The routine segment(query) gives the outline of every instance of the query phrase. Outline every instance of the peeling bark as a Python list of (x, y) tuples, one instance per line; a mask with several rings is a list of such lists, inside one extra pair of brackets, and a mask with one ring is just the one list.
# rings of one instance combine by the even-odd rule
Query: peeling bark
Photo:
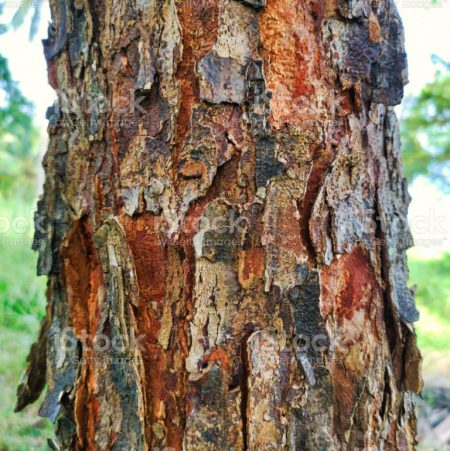
[(18, 392), (18, 410), (37, 399), (44, 385), (43, 372), (46, 367), (47, 394), (40, 413), (55, 422), (60, 449), (368, 449), (412, 449), (415, 445), (414, 395), (421, 390), (420, 359), (413, 324), (419, 317), (407, 281), (406, 251), (411, 241), (405, 218), (409, 200), (401, 169), (398, 127), (393, 107), (400, 102), (406, 80), (406, 64), (401, 23), (393, 1), (193, 0), (132, 1), (128, 0), (79, 1), (51, 0), (52, 22), (44, 47), (50, 83), (58, 95), (58, 102), (48, 111), (50, 143), (44, 162), (46, 174), (45, 190), (36, 214), (36, 241), (46, 245), (39, 247), (38, 274), (48, 275), (48, 312)]

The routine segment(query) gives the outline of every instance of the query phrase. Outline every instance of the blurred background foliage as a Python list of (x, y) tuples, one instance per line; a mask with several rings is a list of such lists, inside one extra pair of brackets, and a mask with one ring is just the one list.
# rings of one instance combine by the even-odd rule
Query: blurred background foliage
[(0, 55), (0, 180), (0, 190), (3, 195), (9, 195), (13, 192), (16, 197), (19, 189), (21, 197), (32, 198), (35, 190), (35, 181), (38, 165), (38, 145), (39, 133), (33, 122), (33, 105), (21, 93), (16, 82), (12, 79), (6, 58)]
[(435, 79), (423, 87), (419, 95), (405, 100), (405, 111), (401, 126), (403, 157), (405, 174), (410, 181), (420, 175), (429, 177), (445, 191), (449, 191), (450, 187), (450, 129), (449, 125), (450, 117), (450, 62), (445, 62), (437, 56), (433, 56), (436, 69)]
[[(7, 59), (0, 53), (0, 192), (2, 196), (14, 194), (31, 201), (35, 195), (35, 182), (39, 163), (38, 154), (39, 132), (33, 121), (34, 108), (32, 103), (22, 94), (17, 83), (13, 78), (10, 72)], [(0, 35), (8, 31), (9, 25), (0, 24)], [(4, 5), (0, 3), (0, 17), (2, 13)], [(17, 19), (15, 23), (19, 24), (21, 20)], [(23, 8), (19, 8), (17, 14)]]
[[(34, 122), (34, 106), (23, 94), (9, 69), (7, 59), (0, 53), (0, 334), (2, 347), (0, 370), (0, 450), (48, 450), (47, 438), (53, 437), (53, 427), (49, 421), (38, 416), (39, 403), (18, 414), (14, 414), (15, 394), (30, 346), (36, 337), (40, 322), (45, 313), (45, 279), (36, 277), (36, 269), (37, 257), (31, 248), (33, 230), (32, 221), (37, 192), (37, 177), (40, 165), (39, 148), (41, 136), (39, 130)], [(19, 9), (12, 23), (6, 24), (0, 23), (0, 35), (19, 25), (27, 13)], [(0, 2), (0, 19), (4, 5)], [(21, 217), (20, 225), (13, 220)]]
[[(24, 97), (9, 70), (7, 59), (0, 54), (0, 217), (1, 221), (0, 240), (0, 335), (2, 342), (2, 358), (0, 372), (0, 450), (31, 450), (47, 449), (46, 438), (53, 436), (52, 427), (47, 420), (39, 419), (37, 412), (39, 402), (19, 414), (14, 414), (15, 390), (25, 363), (25, 359), (30, 345), (35, 338), (45, 310), (45, 279), (36, 277), (36, 256), (31, 250), (33, 228), (32, 219), (37, 193), (37, 176), (40, 164), (39, 144), (45, 131), (38, 132), (33, 120), (33, 104)], [(411, 182), (418, 177), (427, 177), (445, 191), (449, 191), (450, 131), (450, 64), (435, 56), (436, 72), (435, 79), (424, 87), (418, 95), (406, 100), (401, 120), (401, 128), (405, 174)], [(419, 343), (423, 353), (425, 371), (450, 371), (450, 254), (444, 252), (439, 258), (429, 259), (420, 258), (411, 253), (409, 260), (411, 285), (417, 285), (417, 303), (421, 313), (421, 319), (416, 325)], [(0, 34), (20, 26), (28, 15), (32, 16), (30, 32), (31, 37), (35, 34), (39, 18), (41, 2), (24, 2), (9, 24), (0, 24)], [(23, 217), (27, 225), (25, 232), (13, 226), (13, 218)]]

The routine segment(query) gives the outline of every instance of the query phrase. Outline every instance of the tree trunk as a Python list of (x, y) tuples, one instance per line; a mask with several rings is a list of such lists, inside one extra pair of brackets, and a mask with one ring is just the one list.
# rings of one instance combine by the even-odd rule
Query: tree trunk
[(141, 450), (166, 447), (191, 450), (340, 449), (412, 449), (415, 444), (414, 394), (421, 390), (420, 357), (412, 324), (419, 317), (407, 281), (406, 250), (411, 241), (405, 217), (409, 200), (400, 165), (398, 126), (393, 106), (400, 102), (407, 75), (402, 26), (393, 0), (51, 0), (52, 21), (44, 46), (50, 82), (60, 101), (49, 110), (49, 148), (44, 160), (46, 174), (45, 191), (35, 216), (39, 256), (38, 273), (48, 276), (48, 312), (18, 392), (18, 410), (36, 399), (46, 382), (49, 388), (40, 413), (55, 422), (60, 449)]

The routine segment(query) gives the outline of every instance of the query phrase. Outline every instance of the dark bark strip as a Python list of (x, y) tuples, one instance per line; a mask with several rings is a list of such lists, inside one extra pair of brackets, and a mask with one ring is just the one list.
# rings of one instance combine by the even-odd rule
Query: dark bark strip
[(42, 374), (46, 367), (47, 394), (40, 412), (55, 422), (60, 449), (260, 449), (412, 449), (415, 445), (414, 393), (421, 391), (420, 358), (412, 323), (419, 317), (407, 281), (406, 250), (411, 241), (406, 223), (408, 197), (400, 163), (398, 127), (393, 108), (401, 99), (407, 71), (402, 28), (393, 0), (156, 0), (51, 0), (52, 22), (44, 45), (49, 81), (58, 96), (58, 103), (49, 109), (49, 147), (44, 162), (46, 174), (45, 190), (36, 214), (36, 242), (40, 242), (38, 273), (48, 276), (48, 312), (18, 392), (18, 411), (37, 398), (45, 383)]

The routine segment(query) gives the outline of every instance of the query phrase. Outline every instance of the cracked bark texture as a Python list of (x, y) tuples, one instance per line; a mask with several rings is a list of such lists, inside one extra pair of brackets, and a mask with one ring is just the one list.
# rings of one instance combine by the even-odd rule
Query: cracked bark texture
[[(412, 323), (419, 317), (409, 288), (405, 252), (411, 241), (405, 219), (409, 200), (401, 169), (398, 124), (392, 107), (400, 102), (407, 76), (402, 26), (393, 0), (51, 0), (52, 20), (44, 46), (50, 82), (60, 102), (48, 110), (50, 144), (44, 162), (46, 174), (45, 190), (36, 214), (36, 242), (40, 242), (38, 273), (48, 277), (48, 313), (19, 388), (17, 410), (36, 400), (47, 379), (47, 394), (40, 413), (55, 422), (59, 449), (138, 450), (167, 448), (193, 450), (258, 449), (367, 449), (406, 450), (415, 447), (415, 394), (421, 390), (420, 356)], [(99, 350), (92, 342), (99, 333), (122, 345)], [(78, 346), (62, 348), (59, 338), (63, 328), (70, 327), (70, 340)], [(133, 346), (131, 336), (143, 336), (140, 347)]]

